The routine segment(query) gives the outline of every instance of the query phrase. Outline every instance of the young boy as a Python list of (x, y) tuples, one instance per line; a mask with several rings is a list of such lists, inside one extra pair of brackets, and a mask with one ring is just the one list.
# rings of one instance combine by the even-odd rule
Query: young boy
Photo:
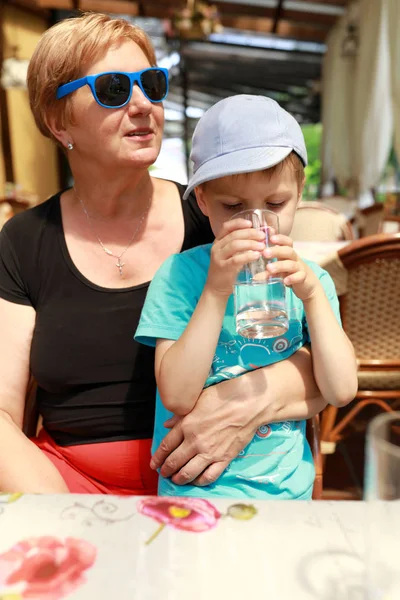
[[(330, 276), (315, 263), (299, 260), (289, 236), (304, 184), (304, 167), (307, 163), (307, 154), (301, 129), (296, 120), (273, 100), (259, 96), (239, 95), (220, 101), (203, 115), (194, 132), (191, 158), (194, 164), (194, 173), (188, 185), (186, 196), (194, 189), (200, 209), (208, 217), (216, 239), (214, 243), (171, 256), (161, 267), (151, 283), (135, 338), (145, 344), (156, 346), (155, 371), (158, 386), (153, 451), (157, 448), (167, 431), (162, 424), (173, 414), (185, 415), (192, 410), (204, 387), (289, 357), (307, 342), (311, 342), (315, 379), (326, 402), (340, 406), (352, 401), (357, 389), (356, 362), (351, 344), (341, 328), (337, 296)], [(159, 495), (220, 496), (244, 498), (311, 499), (314, 476), (313, 458), (305, 436), (305, 421), (269, 424), (259, 428), (251, 442), (230, 465), (216, 482), (205, 487), (179, 486), (160, 476)], [(268, 264), (268, 273), (282, 276), (285, 285), (288, 314), (295, 315), (286, 334), (278, 339), (246, 340), (235, 332), (232, 291), (237, 274), (243, 265), (259, 258), (261, 254), (275, 260)], [(279, 215), (280, 234), (272, 237), (273, 248), (265, 249), (264, 233), (251, 228), (251, 223), (239, 218), (230, 220), (234, 214), (243, 210), (265, 208)]]

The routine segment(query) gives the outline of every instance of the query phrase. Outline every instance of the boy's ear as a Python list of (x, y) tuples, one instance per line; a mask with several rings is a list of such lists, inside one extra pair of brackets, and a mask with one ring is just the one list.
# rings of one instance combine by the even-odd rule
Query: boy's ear
[(204, 188), (200, 185), (194, 189), (195, 194), (198, 205), (203, 214), (207, 217), (209, 217), (207, 204), (205, 199)]

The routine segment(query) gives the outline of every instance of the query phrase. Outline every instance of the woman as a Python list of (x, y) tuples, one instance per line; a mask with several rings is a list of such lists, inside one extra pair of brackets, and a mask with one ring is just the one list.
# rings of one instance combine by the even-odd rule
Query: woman
[[(31, 107), (39, 130), (66, 150), (75, 186), (7, 222), (0, 236), (0, 489), (5, 491), (152, 494), (156, 491), (156, 472), (149, 467), (155, 392), (152, 351), (132, 341), (149, 281), (168, 255), (211, 240), (211, 232), (192, 198), (182, 202), (183, 188), (172, 182), (150, 178), (148, 170), (159, 154), (164, 124), (163, 103), (167, 90), (167, 73), (155, 67), (155, 54), (144, 32), (125, 21), (98, 14), (89, 14), (57, 24), (44, 34), (29, 64), (28, 85)], [(192, 480), (201, 485), (217, 477), (248, 441), (259, 425), (269, 421), (302, 418), (318, 411), (325, 405), (313, 381), (310, 357), (305, 349), (283, 368), (278, 364), (242, 377), (242, 388), (232, 396), (228, 381), (205, 391), (193, 412), (175, 424), (151, 463), (180, 484)], [(31, 372), (38, 383), (37, 402), (44, 425), (38, 437), (30, 440), (21, 432), (27, 384)]]

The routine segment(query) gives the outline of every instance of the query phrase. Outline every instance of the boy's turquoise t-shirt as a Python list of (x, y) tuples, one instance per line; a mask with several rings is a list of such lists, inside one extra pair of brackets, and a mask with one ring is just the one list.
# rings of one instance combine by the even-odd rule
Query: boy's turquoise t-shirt
[[(253, 439), (215, 483), (205, 487), (176, 485), (169, 479), (159, 477), (159, 495), (208, 497), (215, 496), (244, 498), (305, 499), (311, 498), (315, 473), (311, 451), (305, 436), (305, 421), (287, 421), (279, 423), (266, 424), (258, 429)], [(183, 333), (194, 311), (205, 284), (209, 268), (211, 243), (169, 257), (158, 270), (150, 285), (135, 337), (137, 341), (154, 347), (158, 338), (177, 340)], [(210, 371), (205, 386), (236, 377), (251, 370), (269, 365), (289, 357), (310, 340), (303, 305), (290, 288), (286, 288), (286, 299), (290, 324), (288, 331), (282, 337), (260, 340), (249, 340), (237, 334), (235, 328), (233, 295), (229, 298), (221, 332)], [(336, 316), (340, 323), (339, 305), (333, 281), (327, 272), (311, 261), (304, 261), (312, 268), (319, 278)], [(168, 431), (163, 424), (173, 414), (164, 408), (157, 390), (155, 424), (152, 451), (156, 450)], [(179, 378), (179, 365), (175, 374)]]

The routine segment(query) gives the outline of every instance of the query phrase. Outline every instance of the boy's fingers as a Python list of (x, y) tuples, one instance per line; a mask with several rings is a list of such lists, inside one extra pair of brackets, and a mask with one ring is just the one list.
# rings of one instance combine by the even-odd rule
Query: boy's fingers
[(252, 226), (251, 222), (245, 219), (237, 218), (238, 219), (227, 220), (222, 226), (216, 237), (216, 240), (220, 240), (224, 238), (228, 234), (236, 230), (243, 229), (247, 230), (251, 228)]
[(236, 254), (242, 253), (247, 251), (251, 251), (258, 252), (258, 256), (260, 256), (265, 246), (263, 243), (256, 240), (242, 239), (237, 239), (232, 241), (224, 246), (219, 248), (218, 255), (220, 260), (228, 260)]
[(238, 269), (242, 268), (246, 263), (253, 262), (261, 256), (261, 252), (252, 250), (248, 250), (235, 254), (226, 260), (226, 266), (233, 266)]
[(274, 246), (265, 249), (263, 253), (264, 256), (269, 259), (273, 259), (274, 258), (279, 260), (288, 259), (296, 261), (300, 260), (295, 250), (290, 246)]
[(284, 284), (287, 286), (291, 286), (302, 283), (306, 280), (306, 275), (304, 271), (298, 271), (283, 279)]
[(296, 261), (290, 260), (282, 260), (277, 262), (271, 263), (267, 265), (267, 269), (269, 273), (279, 275), (283, 273), (294, 273), (298, 272), (303, 271), (301, 264)]
[(265, 236), (259, 230), (251, 229), (242, 229), (236, 230), (225, 235), (222, 239), (217, 242), (219, 248), (224, 248), (228, 244), (235, 240), (241, 239), (244, 240), (253, 240), (258, 241), (263, 243), (263, 248), (265, 248)]
[(293, 239), (288, 236), (281, 234), (275, 234), (270, 237), (270, 242), (279, 246), (288, 246), (293, 247)]

